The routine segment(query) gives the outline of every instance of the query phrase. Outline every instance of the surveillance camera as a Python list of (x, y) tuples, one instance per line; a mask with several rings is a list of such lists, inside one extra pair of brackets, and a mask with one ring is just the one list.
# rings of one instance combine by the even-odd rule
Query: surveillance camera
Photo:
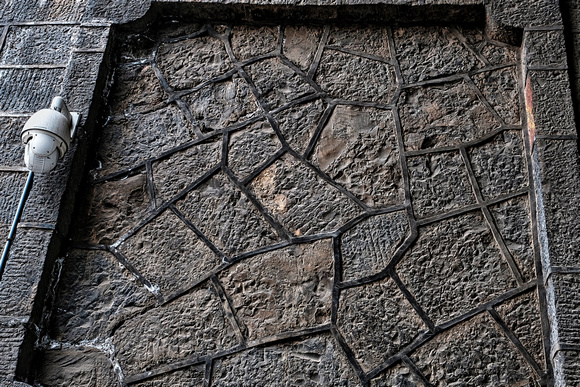
[(55, 167), (58, 160), (62, 158), (68, 149), (75, 132), (76, 126), (80, 117), (79, 113), (69, 112), (64, 101), (61, 97), (55, 97), (52, 101), (50, 108), (41, 110), (32, 115), (30, 119), (26, 122), (21, 133), (21, 138), (22, 142), (25, 146), (25, 163), (27, 168), (36, 173), (46, 173), (50, 171)]

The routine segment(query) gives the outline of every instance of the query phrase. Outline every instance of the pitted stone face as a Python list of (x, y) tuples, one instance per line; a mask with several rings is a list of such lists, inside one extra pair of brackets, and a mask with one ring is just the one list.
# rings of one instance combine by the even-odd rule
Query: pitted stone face
[[(110, 115), (97, 148), (100, 166), (92, 172), (91, 189), (73, 241), (96, 262), (59, 296), (55, 333), (79, 344), (83, 334), (109, 347), (129, 386), (184, 385), (234, 386), (368, 386), (521, 385), (538, 382), (546, 366), (539, 312), (531, 211), (534, 205), (519, 103), (519, 48), (489, 40), (480, 28), (421, 26), (391, 28), (387, 26), (194, 24), (160, 22), (143, 37), (121, 38), (116, 76), (107, 111)], [(73, 291), (86, 298), (105, 293), (107, 302), (80, 302), (88, 311), (72, 318), (65, 305), (74, 301)], [(87, 328), (99, 315), (104, 321)]]

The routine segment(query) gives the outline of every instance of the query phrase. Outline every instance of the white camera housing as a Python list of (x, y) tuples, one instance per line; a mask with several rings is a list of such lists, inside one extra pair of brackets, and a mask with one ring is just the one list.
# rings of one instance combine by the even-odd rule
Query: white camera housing
[(69, 111), (64, 101), (61, 97), (55, 97), (52, 101), (50, 108), (41, 110), (32, 115), (30, 119), (26, 122), (21, 133), (21, 138), (22, 142), (25, 146), (25, 163), (27, 168), (36, 173), (46, 173), (54, 169), (59, 159), (63, 158), (64, 155), (68, 149), (75, 132), (81, 114)]

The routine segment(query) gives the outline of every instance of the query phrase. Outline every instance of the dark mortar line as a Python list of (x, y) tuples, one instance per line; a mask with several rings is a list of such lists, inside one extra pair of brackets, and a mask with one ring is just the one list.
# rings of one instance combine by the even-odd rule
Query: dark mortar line
[(319, 138), (327, 124), (334, 111), (335, 107), (334, 103), (329, 103), (318, 122), (315, 130), (311, 138), (303, 155), (304, 159), (309, 159), (312, 154), (317, 143)]
[(487, 67), (462, 73), (457, 73), (452, 75), (430, 79), (422, 81), (409, 84), (403, 84), (402, 87), (404, 89), (420, 87), (435, 85), (454, 82), (464, 80), (466, 76), (471, 76), (482, 73), (494, 71), (510, 67), (517, 67), (516, 64), (501, 64), (499, 65), (494, 65)]
[(244, 128), (262, 120), (267, 120), (267, 118), (263, 113), (259, 113), (257, 116), (253, 117), (246, 121), (229, 126), (221, 130), (216, 131), (216, 133), (230, 132), (234, 132)]
[(152, 164), (151, 160), (147, 160), (145, 166), (146, 172), (146, 176), (148, 192), (150, 197), (150, 205), (153, 210), (157, 208), (156, 199), (156, 195), (154, 181), (153, 171)]
[(17, 226), (18, 229), (31, 229), (44, 230), (51, 231), (56, 230), (56, 225), (51, 223), (46, 223), (26, 222), (20, 222)]
[[(231, 27), (228, 26), (227, 30), (226, 31), (226, 36), (224, 37), (220, 35), (218, 37), (223, 43), (230, 60), (232, 63), (234, 67), (234, 69), (238, 70), (242, 67), (233, 52), (231, 45), (230, 39)], [(214, 29), (210, 26), (212, 32), (216, 34), (217, 34)]]
[(340, 290), (339, 285), (342, 281), (342, 258), (341, 243), (341, 239), (336, 236), (333, 240), (333, 248), (334, 270), (334, 274), (332, 292), (331, 317), (331, 325), (336, 326), (338, 317), (338, 313), (340, 294)]
[(549, 65), (545, 66), (528, 66), (527, 69), (529, 71), (568, 71), (569, 67), (566, 65), (552, 66)]
[(250, 58), (239, 61), (236, 60), (236, 62), (240, 67), (244, 67), (249, 66), (257, 62), (267, 59), (277, 58), (280, 54), (276, 52), (276, 48), (274, 51), (264, 54), (260, 55)]
[(233, 307), (233, 303), (220, 282), (218, 278), (213, 274), (210, 279), (213, 286), (217, 292), (222, 304), (223, 311), (232, 326), (235, 334), (241, 345), (244, 345), (246, 341), (246, 336), (242, 330), (242, 326), (237, 316)]
[(91, 185), (96, 185), (104, 182), (115, 181), (123, 179), (127, 177), (135, 176), (142, 171), (145, 167), (145, 161), (138, 164), (125, 170), (123, 170), (107, 175), (91, 181), (90, 182)]
[(315, 75), (319, 67), (323, 52), (325, 48), (330, 32), (330, 25), (325, 25), (321, 39), (318, 45), (316, 53), (310, 68), (307, 74), (310, 79), (315, 80)]
[(358, 101), (339, 99), (330, 99), (331, 103), (334, 105), (355, 106), (360, 107), (368, 107), (380, 109), (385, 110), (391, 110), (395, 108), (394, 104), (390, 103), (384, 103), (368, 101)]
[(459, 32), (456, 27), (450, 27), (449, 29), (452, 35), (456, 37), (466, 49), (476, 56), (477, 59), (481, 62), (487, 67), (491, 65), (491, 63), (477, 50), (470, 44), (464, 36), (464, 35)]
[(392, 60), (366, 53), (354, 50), (352, 50), (338, 46), (332, 45), (326, 45), (326, 49), (339, 52), (353, 56), (355, 56), (379, 62), (393, 66)]
[(187, 96), (196, 92), (210, 85), (225, 81), (226, 80), (232, 78), (233, 75), (237, 73), (237, 69), (234, 68), (219, 76), (203, 82), (193, 88), (176, 91), (173, 91), (170, 95), (168, 102), (172, 102), (173, 100)]
[(347, 345), (346, 341), (342, 335), (334, 326), (331, 330), (332, 335), (339, 344), (347, 358), (357, 375), (361, 382), (365, 385), (367, 385), (369, 380), (365, 374), (362, 368), (359, 364), (354, 353), (351, 348)]
[(278, 243), (247, 252), (240, 254), (231, 258), (228, 262), (233, 264), (246, 259), (262, 254), (277, 250), (296, 244), (291, 241), (283, 241)]
[(193, 116), (188, 106), (184, 101), (180, 99), (176, 99), (174, 102), (179, 108), (183, 113), (187, 119), (191, 124), (195, 137), (195, 138), (199, 139), (204, 137), (204, 135), (201, 130), (197, 121)]
[(490, 307), (488, 310), (489, 315), (491, 316), (500, 327), (503, 332), (517, 349), (527, 362), (532, 368), (535, 373), (540, 377), (544, 376), (543, 372), (538, 364), (525, 347), (515, 335), (498, 313), (496, 310)]
[(223, 133), (220, 131), (218, 132), (214, 132), (209, 135), (202, 138), (196, 139), (180, 145), (162, 153), (150, 159), (151, 163), (160, 161), (181, 151), (186, 150), (200, 144), (212, 142), (214, 137), (220, 136)]
[(288, 240), (290, 239), (290, 235), (286, 231), (283, 226), (279, 223), (266, 211), (262, 205), (250, 191), (247, 187), (241, 184), (230, 169), (226, 167), (221, 167), (222, 171), (239, 190), (248, 198), (264, 218), (276, 232), (281, 239)]
[(162, 366), (153, 370), (137, 374), (127, 376), (124, 378), (124, 382), (129, 385), (131, 385), (140, 382), (168, 373), (184, 369), (185, 368), (193, 366), (200, 364), (207, 364), (211, 359), (207, 356), (199, 356)]
[(544, 274), (544, 278), (543, 282), (544, 286), (547, 286), (553, 274), (580, 274), (580, 267), (566, 266), (550, 266), (552, 267), (548, 268)]
[(0, 53), (3, 52), (6, 41), (6, 38), (10, 28), (10, 25), (7, 25), (3, 27), (3, 29), (2, 33), (0, 37)]
[(204, 377), (204, 387), (210, 387), (211, 383), (211, 378), (213, 366), (213, 362), (212, 359), (208, 359), (205, 364)]
[(395, 124), (395, 133), (397, 140), (398, 145), (399, 161), (400, 166), (401, 176), (403, 180), (403, 187), (405, 198), (405, 203), (411, 208), (410, 212), (412, 215), (412, 198), (410, 184), (410, 180), (406, 158), (402, 124), (399, 115), (398, 108), (394, 108), (392, 111)]
[(72, 48), (71, 53), (78, 54), (104, 54), (106, 51), (106, 49), (73, 49)]
[(290, 242), (292, 245), (297, 244), (301, 244), (318, 241), (320, 240), (329, 239), (335, 238), (339, 236), (339, 232), (338, 231), (334, 231), (332, 232), (322, 233), (297, 237), (291, 237)]
[(416, 365), (407, 355), (408, 354), (404, 354), (400, 356), (402, 361), (409, 370), (423, 383), (425, 387), (432, 387), (434, 386), (430, 382)]
[[(262, 346), (271, 345), (283, 342), (299, 340), (305, 336), (317, 334), (327, 332), (332, 329), (330, 324), (323, 324), (318, 326), (309, 328), (305, 328), (300, 330), (281, 333), (249, 341), (245, 349), (250, 349), (258, 346)], [(214, 359), (218, 357), (215, 355)]]
[(505, 127), (506, 123), (489, 102), (480, 89), (470, 77), (466, 75), (464, 79), (466, 83), (476, 94), (480, 101), (487, 109), (498, 122), (502, 127)]
[(314, 89), (316, 93), (324, 93), (324, 92), (318, 84), (298, 67), (291, 61), (281, 54), (278, 58), (280, 59), (282, 63), (293, 70), (297, 75), (303, 79)]
[(415, 311), (423, 321), (423, 323), (428, 327), (429, 331), (434, 333), (436, 331), (434, 322), (432, 320), (421, 306), (402, 281), (396, 272), (394, 268), (390, 268), (389, 275), (393, 280), (405, 298), (411, 305)]
[(226, 167), (228, 166), (229, 146), (229, 141), (230, 137), (229, 132), (224, 132), (222, 136), (222, 141), (221, 154), (219, 166)]
[(397, 58), (394, 39), (392, 29), (389, 25), (387, 28), (387, 37), (389, 46), (389, 50), (391, 58), (392, 63), (395, 68), (395, 72), (398, 88), (397, 94), (395, 99), (393, 103), (396, 103), (401, 92), (402, 87), (401, 87), (404, 83), (404, 81), (400, 67), (400, 64)]
[(151, 64), (152, 69), (153, 69), (155, 75), (161, 84), (164, 90), (170, 95), (174, 92), (173, 88), (169, 86), (169, 85), (165, 77), (162, 72), (159, 68), (157, 62), (157, 52), (160, 45), (159, 43), (160, 42), (156, 43), (152, 51)]
[(213, 28), (213, 24), (212, 23), (208, 23), (204, 25), (204, 26), (210, 36), (217, 38), (221, 40), (229, 40), (231, 33), (232, 27), (228, 24), (227, 24), (225, 33), (223, 35), (219, 33)]
[(228, 257), (222, 252), (195, 226), (180, 210), (176, 208), (174, 204), (170, 204), (169, 208), (190, 230), (194, 232), (199, 239), (208, 247), (209, 247), (211, 251), (223, 260), (228, 260)]
[(557, 140), (555, 141), (562, 140), (575, 141), (579, 140), (577, 135), (538, 135), (534, 137), (537, 140)]
[(320, 98), (326, 97), (326, 93), (315, 93), (313, 94), (309, 94), (299, 98), (293, 100), (288, 103), (270, 111), (271, 114), (277, 114), (283, 111), (298, 105), (312, 101), (313, 101)]
[(578, 344), (573, 344), (559, 343), (557, 344), (556, 344), (552, 355), (551, 356), (552, 359), (556, 356), (558, 352), (567, 351), (575, 351), (580, 352), (580, 345)]
[(200, 277), (186, 287), (180, 288), (175, 291), (169, 295), (165, 296), (163, 302), (158, 305), (160, 306), (164, 306), (187, 294), (202, 284), (210, 280), (213, 275), (216, 275), (232, 266), (232, 264), (228, 262), (222, 262), (222, 264), (207, 272), (204, 276)]
[[(487, 72), (495, 71), (511, 67), (517, 68), (518, 67), (516, 63), (509, 63), (505, 64), (491, 65), (490, 66), (479, 69), (473, 70), (462, 74), (463, 76), (467, 76), (471, 77), (471, 76)], [(513, 47), (513, 46), (506, 45), (506, 46)]]
[(246, 186), (254, 179), (266, 169), (269, 167), (287, 152), (286, 148), (282, 148), (276, 152), (276, 153), (263, 163), (256, 169), (243, 179), (240, 183), (245, 186)]
[(172, 198), (162, 205), (159, 209), (165, 209), (169, 207), (169, 205), (174, 204), (178, 201), (182, 199), (190, 192), (208, 180), (215, 174), (221, 170), (221, 166), (218, 164), (209, 170), (200, 177), (177, 194)]
[(168, 44), (180, 42), (186, 40), (193, 39), (201, 36), (207, 33), (207, 28), (205, 24), (201, 29), (193, 33), (176, 37), (170, 38), (162, 38), (158, 40), (161, 41), (159, 42)]
[(361, 214), (352, 219), (339, 228), (335, 233), (338, 237), (339, 236), (348, 231), (355, 226), (373, 216), (383, 215), (407, 209), (407, 206), (403, 205), (395, 205), (386, 208), (378, 209), (372, 209)]
[(491, 214), (487, 206), (483, 205), (484, 201), (480, 188), (465, 147), (460, 147), (460, 152), (470, 183), (473, 192), (476, 198), (477, 203), (481, 206), (481, 210), (484, 216), (486, 222), (492, 234), (492, 236), (499, 248), (504, 259), (508, 265), (519, 286), (521, 286), (524, 282), (522, 276), (518, 267), (501, 234), (498, 229), (494, 219)]
[(125, 241), (133, 236), (149, 223), (151, 221), (158, 216), (165, 210), (168, 208), (170, 203), (166, 203), (161, 206), (151, 211), (127, 232), (120, 237), (112, 244), (110, 246), (115, 248), (119, 246), (125, 242)]
[(153, 294), (159, 303), (163, 303), (163, 297), (159, 292), (159, 294), (152, 291), (154, 288), (153, 284), (141, 274), (129, 260), (114, 246), (108, 246), (108, 251), (115, 256), (116, 259), (130, 272)]
[(528, 26), (524, 27), (523, 31), (525, 32), (529, 32), (554, 31), (561, 31), (565, 29), (563, 25), (553, 25), (549, 26)]

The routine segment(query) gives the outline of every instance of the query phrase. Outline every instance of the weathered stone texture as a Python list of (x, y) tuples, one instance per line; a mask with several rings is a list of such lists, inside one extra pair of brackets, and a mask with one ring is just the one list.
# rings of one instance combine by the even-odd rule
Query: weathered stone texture
[(0, 55), (0, 64), (5, 65), (32, 65), (36, 64), (57, 65), (66, 65), (70, 55), (68, 50), (63, 48), (69, 48), (72, 44), (74, 35), (77, 33), (77, 27), (67, 26), (13, 26), (10, 29)]
[(426, 330), (426, 326), (391, 278), (382, 281), (360, 287), (346, 289), (341, 293), (339, 304), (337, 326), (354, 353), (355, 357), (365, 372), (370, 371), (394, 355), (413, 340), (420, 332)]
[(482, 195), (484, 199), (492, 199), (499, 196), (513, 193), (527, 186), (528, 180), (524, 151), (524, 146), (521, 132), (517, 131), (507, 131), (497, 135), (489, 141), (475, 147), (469, 149), (468, 153), (474, 173)]
[(112, 116), (118, 115), (122, 116), (153, 111), (162, 108), (168, 97), (154, 71), (151, 65), (144, 65), (140, 63), (118, 66), (114, 74), (114, 86), (108, 100)]
[(515, 347), (501, 331), (491, 318), (485, 314), (481, 314), (468, 321), (461, 324), (444, 333), (440, 334), (413, 353), (411, 358), (431, 383), (440, 386), (470, 385), (481, 386), (535, 386), (534, 381), (538, 378)]
[(449, 152), (431, 154), (409, 158), (407, 160), (409, 171), (411, 196), (413, 200), (413, 208), (416, 215), (421, 218), (439, 214), (471, 204), (475, 203), (475, 198), (472, 192), (463, 161), (458, 152)]
[(147, 224), (135, 234), (122, 243), (118, 248), (144, 277), (151, 282), (154, 289), (158, 289), (162, 294), (167, 296), (181, 289), (186, 289), (203, 278), (208, 276), (210, 272), (221, 264), (222, 260), (182, 222), (170, 211), (166, 211)]
[(18, 362), (19, 349), (26, 332), (24, 321), (20, 321), (17, 319), (7, 319), (2, 318), (0, 322), (0, 383), (2, 383), (2, 377), (12, 379)]
[(110, 335), (114, 327), (126, 318), (136, 313), (154, 302), (154, 298), (137, 279), (123, 267), (119, 263), (110, 253), (103, 251), (73, 250), (65, 257), (58, 289), (55, 304), (50, 330), (51, 337), (60, 342), (80, 344), (84, 341), (99, 341), (104, 342)]
[(256, 256), (237, 264), (222, 273), (220, 277), (225, 291), (232, 300), (232, 305), (250, 340), (253, 340), (286, 332), (328, 324), (330, 320), (331, 299), (333, 276), (333, 255), (331, 240), (323, 240), (307, 245), (296, 245)]
[(248, 386), (263, 387), (282, 385), (302, 385), (315, 387), (319, 386), (356, 387), (361, 386), (352, 367), (336, 342), (330, 335), (324, 335), (303, 339), (297, 342), (275, 346), (259, 347), (217, 360), (214, 364), (212, 375), (212, 385), (226, 387)]
[(380, 376), (371, 380), (371, 387), (423, 387), (426, 385), (421, 382), (419, 378), (405, 366), (399, 363), (380, 374)]
[(494, 1), (490, 2), (489, 16), (498, 22), (505, 26), (521, 28), (528, 26), (545, 26), (562, 25), (562, 20), (558, 2), (550, 0), (531, 0), (523, 4), (518, 0), (507, 0), (503, 1)]
[(282, 53), (303, 71), (307, 71), (310, 67), (314, 59), (322, 34), (322, 28), (314, 26), (286, 26), (284, 30), (284, 39)]
[(44, 386), (63, 386), (110, 387), (117, 386), (121, 386), (122, 384), (115, 372), (114, 367), (107, 354), (97, 349), (79, 347), (79, 349), (52, 349), (47, 351), (44, 355), (44, 359), (42, 365), (37, 372), (37, 381)]
[(404, 90), (398, 102), (403, 130), (404, 143), (407, 150), (417, 150), (435, 148), (456, 145), (478, 139), (498, 128), (499, 124), (483, 103), (479, 99), (475, 91), (464, 81), (458, 81), (434, 86), (418, 87)]
[(389, 49), (387, 28), (382, 26), (365, 27), (355, 26), (335, 26), (331, 28), (327, 44), (328, 45), (355, 52), (367, 54), (391, 61), (391, 54)]
[(22, 193), (27, 177), (27, 173), (11, 172), (0, 172), (0, 191), (2, 194), (0, 197), (0, 223), (11, 225), (17, 210)]
[(239, 26), (241, 25), (232, 27), (230, 40), (233, 52), (236, 58), (241, 61), (254, 57), (267, 54), (276, 50), (279, 34), (277, 27), (265, 26), (260, 27), (252, 26)]
[(77, 49), (90, 50), (105, 50), (107, 46), (110, 32), (110, 28), (102, 26), (94, 26), (88, 25), (80, 27), (79, 31), (77, 35), (73, 40), (74, 45)]
[(29, 2), (7, 1), (0, 5), (0, 19), (4, 21), (23, 21), (36, 22), (40, 20), (45, 21), (77, 22), (81, 20), (86, 9), (87, 1), (79, 1), (71, 2), (64, 0), (59, 0), (48, 2), (41, 0), (33, 0)]
[(567, 344), (578, 345), (580, 334), (580, 321), (578, 314), (578, 310), (580, 310), (580, 274), (564, 274), (554, 273), (551, 277), (551, 281), (553, 285), (555, 300), (555, 310), (556, 316), (554, 316), (558, 325), (558, 338), (560, 343)]
[(165, 374), (131, 385), (133, 387), (164, 387), (168, 386), (181, 387), (204, 387), (205, 369), (204, 365), (200, 366), (190, 367)]
[(408, 219), (404, 210), (393, 213), (375, 216), (368, 219), (346, 232), (343, 236), (341, 242), (343, 277), (343, 281), (355, 280), (377, 274), (386, 268), (391, 261), (396, 250), (411, 231)]
[[(81, 114), (80, 121), (80, 125), (85, 125), (90, 114), (89, 110), (92, 104), (92, 101), (95, 94), (95, 88), (98, 84), (97, 80), (99, 76), (100, 66), (104, 58), (104, 52), (72, 52), (65, 76), (65, 82), (62, 87), (60, 94), (66, 96), (67, 104), (69, 110), (77, 112)], [(81, 126), (79, 127), (79, 136), (82, 131)], [(89, 126), (92, 123), (88, 122)]]
[(516, 283), (503, 259), (481, 214), (477, 213), (471, 213), (432, 224), (419, 230), (419, 238), (396, 268), (402, 280), (430, 317), (438, 324), (448, 321), (515, 287)]
[(274, 229), (270, 226), (245, 195), (236, 187), (230, 181), (223, 173), (219, 173), (191, 192), (182, 200), (177, 203), (178, 208), (224, 253), (230, 255), (235, 255), (275, 243), (278, 239)]
[(580, 380), (580, 351), (560, 351), (555, 355), (554, 363), (561, 367), (557, 371), (558, 373), (555, 378), (558, 383), (566, 383), (566, 385), (577, 385)]
[(323, 100), (317, 99), (318, 100), (295, 105), (278, 113), (272, 114), (278, 123), (280, 131), (286, 141), (293, 150), (301, 154), (305, 152), (308, 145), (312, 137), (327, 106)]
[(507, 124), (512, 125), (516, 125), (520, 124), (519, 88), (517, 80), (516, 66), (476, 74), (472, 76), (473, 80), (491, 106), (499, 115), (502, 120)]
[(0, 111), (15, 113), (31, 113), (46, 107), (54, 96), (59, 94), (63, 81), (64, 69), (58, 68), (56, 69), (0, 69), (0, 77), (3, 81), (0, 84)]
[[(5, 166), (24, 166), (20, 133), (27, 119), (23, 117), (0, 117), (0, 165)], [(3, 188), (1, 192), (6, 192)]]
[(312, 170), (298, 160), (291, 156), (285, 155), (265, 170), (251, 182), (251, 188), (265, 208), (291, 233), (297, 236), (333, 231), (361, 212), (359, 208), (345, 195), (325, 181)]
[(115, 356), (120, 362), (123, 372), (129, 375), (147, 371), (158, 365), (169, 363), (189, 357), (195, 357), (218, 352), (230, 348), (238, 344), (233, 329), (223, 311), (220, 299), (211, 285), (204, 285), (184, 296), (167, 304), (149, 311), (124, 322), (115, 332), (113, 342), (115, 349)]
[(529, 67), (540, 66), (567, 66), (567, 59), (564, 35), (564, 30), (555, 30), (553, 31), (528, 31), (525, 33), (524, 46), (526, 62)]
[(370, 207), (384, 207), (388, 205), (399, 204), (404, 201), (404, 190), (394, 120), (391, 111), (367, 108), (338, 105), (334, 111), (323, 131), (314, 150), (312, 158), (314, 163), (326, 174)]

